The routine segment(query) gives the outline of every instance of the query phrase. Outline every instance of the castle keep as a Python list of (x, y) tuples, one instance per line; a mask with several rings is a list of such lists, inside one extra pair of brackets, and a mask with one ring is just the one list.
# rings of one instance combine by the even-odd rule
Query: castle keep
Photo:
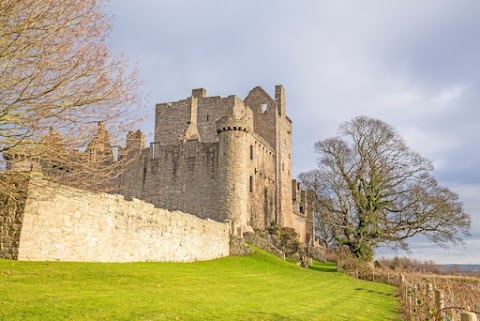
[(232, 221), (233, 234), (241, 237), (244, 232), (265, 229), (273, 226), (294, 228), (303, 242), (312, 245), (314, 241), (313, 212), (309, 200), (309, 192), (301, 190), (299, 184), (292, 178), (292, 122), (286, 114), (285, 89), (281, 86), (276, 86), (274, 99), (260, 87), (254, 87), (243, 100), (235, 96), (221, 97), (208, 97), (205, 89), (194, 89), (190, 97), (176, 102), (156, 104), (154, 143), (144, 149), (145, 139), (140, 131), (128, 133), (127, 148), (130, 152), (131, 163), (120, 179), (118, 192), (128, 198), (138, 198), (153, 204), (157, 207), (190, 213), (204, 219), (210, 219), (221, 222)]

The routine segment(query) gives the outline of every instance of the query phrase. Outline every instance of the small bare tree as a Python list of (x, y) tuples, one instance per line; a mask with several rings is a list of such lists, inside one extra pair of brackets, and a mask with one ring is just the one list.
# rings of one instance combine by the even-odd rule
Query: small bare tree
[[(0, 0), (0, 176), (0, 192), (10, 194), (12, 175), (5, 175), (7, 168), (16, 169), (15, 178), (37, 166), (42, 167), (49, 179), (58, 180), (82, 187), (100, 186), (118, 172), (119, 162), (114, 162), (113, 146), (119, 145), (119, 140), (124, 140), (126, 131), (139, 119), (136, 109), (140, 102), (136, 92), (138, 85), (136, 72), (127, 70), (125, 58), (112, 56), (105, 40), (110, 28), (109, 19), (104, 12), (105, 0)], [(108, 142), (99, 141), (108, 137)]]
[(334, 238), (339, 244), (347, 246), (354, 255), (360, 258), (370, 259), (375, 248), (386, 245), (394, 247), (409, 248), (405, 240), (418, 234), (424, 235), (434, 243), (441, 246), (462, 241), (461, 235), (468, 235), (470, 224), (470, 216), (465, 212), (457, 194), (439, 185), (431, 173), (433, 169), (431, 162), (409, 149), (403, 140), (391, 126), (379, 120), (360, 116), (340, 126), (340, 136), (320, 141), (315, 144), (315, 150), (319, 158), (319, 167), (315, 174), (319, 185), (317, 191), (318, 202), (323, 208), (325, 221), (330, 227)]

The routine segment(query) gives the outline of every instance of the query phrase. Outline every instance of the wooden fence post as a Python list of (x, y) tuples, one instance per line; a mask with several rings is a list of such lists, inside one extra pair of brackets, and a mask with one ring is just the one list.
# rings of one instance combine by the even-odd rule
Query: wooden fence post
[(426, 286), (426, 292), (427, 308), (429, 316), (430, 314), (433, 310), (432, 302), (434, 297), (434, 293), (433, 286), (431, 283), (427, 283)]
[(406, 289), (406, 294), (409, 313), (408, 311), (408, 314), (410, 318), (413, 310), (413, 302), (414, 286), (407, 284)]
[(477, 317), (475, 313), (469, 312), (462, 312), (460, 315), (461, 320), (459, 321), (477, 321)]
[(405, 284), (405, 279), (403, 275), (404, 274), (400, 274), (400, 287), (399, 285), (401, 295), (403, 300), (404, 298), (405, 300), (405, 288), (404, 290), (405, 285), (404, 282)]
[(433, 285), (431, 283), (427, 283), (426, 289), (427, 291), (428, 297), (431, 298), (433, 297)]
[[(441, 310), (443, 310), (445, 306), (444, 303), (444, 295), (442, 291), (440, 290), (435, 290), (435, 303), (436, 307), (437, 315), (442, 315), (440, 314), (439, 314)], [(444, 320), (444, 318), (442, 317), (438, 320)]]

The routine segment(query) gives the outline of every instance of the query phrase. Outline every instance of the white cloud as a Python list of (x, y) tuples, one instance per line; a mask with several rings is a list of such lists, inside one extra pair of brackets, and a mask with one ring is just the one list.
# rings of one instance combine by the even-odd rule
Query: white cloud
[(456, 100), (460, 98), (465, 91), (466, 90), (466, 86), (459, 85), (455, 85), (451, 87), (443, 90), (439, 92), (437, 96), (433, 97), (432, 102), (437, 105), (444, 106), (450, 106)]

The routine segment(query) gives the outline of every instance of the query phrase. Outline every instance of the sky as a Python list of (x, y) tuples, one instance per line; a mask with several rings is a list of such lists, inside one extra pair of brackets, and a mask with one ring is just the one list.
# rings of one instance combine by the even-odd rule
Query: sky
[[(480, 108), (480, 1), (474, 0), (364, 0), (248, 0), (236, 1), (214, 0), (113, 0), (106, 11), (113, 16), (113, 27), (109, 40), (112, 49), (127, 56), (131, 64), (138, 66), (149, 113), (142, 129), (148, 133), (153, 133), (155, 103), (177, 101), (190, 96), (193, 88), (205, 87), (208, 96), (237, 96), (243, 99), (254, 86), (261, 86), (273, 97), (275, 84), (282, 84), (286, 91), (287, 113), (293, 122), (293, 165), (294, 175), (317, 167), (313, 147), (315, 142), (336, 135), (339, 125), (359, 115), (380, 119), (392, 125), (407, 142), (408, 146), (433, 162), (439, 183), (458, 193), (472, 219), (471, 237), (466, 238), (465, 245), (441, 249), (420, 238), (412, 241), (409, 256), (441, 263), (480, 264)], [(378, 255), (393, 255), (389, 250), (379, 250)]]

